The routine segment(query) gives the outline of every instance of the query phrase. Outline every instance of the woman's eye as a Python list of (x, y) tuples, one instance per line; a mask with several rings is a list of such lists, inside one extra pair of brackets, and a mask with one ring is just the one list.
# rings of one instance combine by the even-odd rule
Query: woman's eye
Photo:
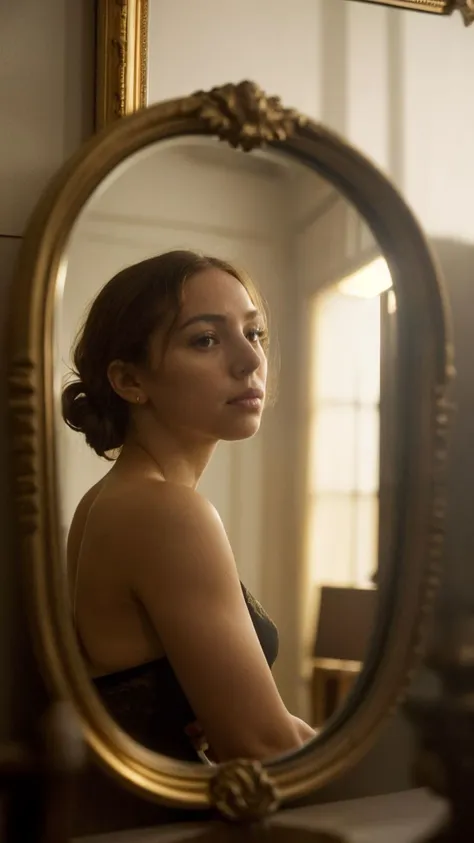
[(252, 329), (248, 334), (247, 336), (250, 341), (254, 343), (262, 341), (265, 337), (265, 331), (262, 329)]
[(215, 343), (216, 339), (213, 335), (204, 335), (194, 340), (193, 345), (197, 346), (198, 348), (202, 348), (206, 349), (211, 347)]
[[(215, 346), (218, 342), (218, 338), (212, 334), (205, 334), (192, 340), (192, 345), (200, 349), (209, 349)], [(246, 333), (246, 339), (253, 344), (263, 341), (266, 336), (266, 332), (262, 329), (252, 329)]]

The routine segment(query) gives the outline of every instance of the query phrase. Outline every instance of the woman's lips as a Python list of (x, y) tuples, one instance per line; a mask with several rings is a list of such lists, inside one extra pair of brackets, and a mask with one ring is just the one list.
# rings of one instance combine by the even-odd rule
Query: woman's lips
[(264, 394), (262, 390), (258, 389), (250, 389), (243, 392), (238, 396), (228, 402), (230, 405), (253, 411), (257, 411), (261, 409)]

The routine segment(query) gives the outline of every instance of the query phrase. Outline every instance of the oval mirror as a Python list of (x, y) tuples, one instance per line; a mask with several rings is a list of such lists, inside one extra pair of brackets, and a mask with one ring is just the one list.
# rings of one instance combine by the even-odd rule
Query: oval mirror
[(56, 693), (73, 699), (90, 745), (107, 764), (136, 787), (174, 804), (203, 807), (214, 804), (229, 818), (261, 814), (328, 781), (367, 750), (381, 721), (398, 699), (416, 659), (439, 560), (446, 425), (444, 398), (451, 366), (445, 314), (436, 268), (416, 221), (387, 179), (346, 143), (265, 95), (252, 83), (243, 83), (152, 107), (109, 128), (85, 147), (57, 178), (30, 224), (15, 290), (10, 371), (17, 505), (23, 552), (32, 582), (32, 613), (44, 668)]

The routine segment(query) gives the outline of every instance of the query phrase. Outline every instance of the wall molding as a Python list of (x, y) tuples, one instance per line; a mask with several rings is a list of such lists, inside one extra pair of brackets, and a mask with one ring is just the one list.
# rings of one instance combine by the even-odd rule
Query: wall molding
[[(82, 224), (81, 229), (89, 239), (95, 235), (95, 228), (97, 224), (104, 226), (126, 226), (145, 231), (160, 228), (170, 231), (183, 232), (192, 232), (208, 234), (227, 239), (235, 239), (251, 241), (261, 243), (270, 243), (274, 241), (276, 235), (259, 233), (249, 229), (221, 226), (209, 223), (200, 223), (195, 221), (179, 220), (171, 220), (165, 217), (141, 217), (137, 215), (127, 215), (119, 213), (105, 212), (94, 212), (89, 214), (87, 223)], [(94, 233), (88, 230), (94, 225)]]
[(388, 83), (387, 97), (388, 105), (388, 130), (387, 134), (388, 150), (388, 172), (400, 189), (404, 189), (405, 173), (404, 150), (404, 110), (403, 69), (404, 49), (402, 11), (394, 9), (387, 9), (386, 13), (388, 17), (387, 35)]

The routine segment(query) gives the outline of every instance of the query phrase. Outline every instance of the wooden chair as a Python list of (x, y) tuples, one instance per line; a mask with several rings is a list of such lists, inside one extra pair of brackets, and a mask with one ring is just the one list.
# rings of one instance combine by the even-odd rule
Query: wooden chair
[(323, 586), (321, 590), (320, 608), (318, 618), (312, 658), (311, 697), (311, 714), (313, 727), (320, 727), (331, 717), (344, 701), (360, 673), (373, 629), (377, 599), (377, 589), (366, 589)]

